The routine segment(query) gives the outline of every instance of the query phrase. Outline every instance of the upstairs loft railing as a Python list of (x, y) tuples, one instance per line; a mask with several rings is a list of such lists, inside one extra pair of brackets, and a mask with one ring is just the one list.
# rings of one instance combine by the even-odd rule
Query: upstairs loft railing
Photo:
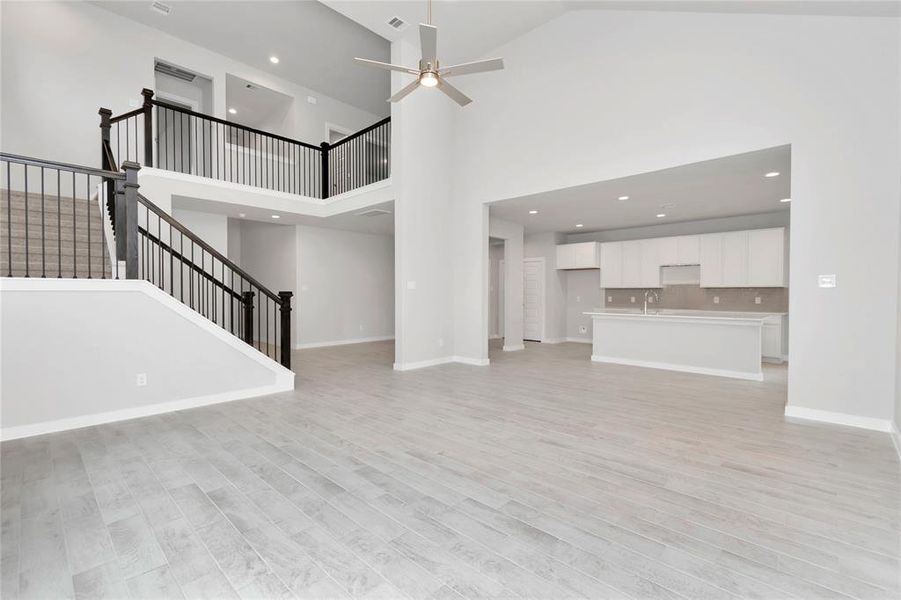
[[(98, 169), (0, 153), (0, 171), (3, 175), (0, 197), (6, 202), (0, 211), (0, 265), (5, 276), (134, 279), (146, 280), (289, 369), (291, 362), (291, 292), (271, 291), (140, 193), (136, 176), (141, 165), (127, 160), (121, 168)], [(103, 143), (104, 165), (116, 166), (110, 147)]]
[(390, 176), (390, 116), (333, 144), (325, 142), (314, 145), (210, 116), (154, 98), (152, 90), (143, 89), (143, 107), (115, 116), (107, 109), (100, 109), (102, 140), (112, 154), (111, 162), (134, 161), (146, 166), (315, 198), (327, 198), (383, 180)]

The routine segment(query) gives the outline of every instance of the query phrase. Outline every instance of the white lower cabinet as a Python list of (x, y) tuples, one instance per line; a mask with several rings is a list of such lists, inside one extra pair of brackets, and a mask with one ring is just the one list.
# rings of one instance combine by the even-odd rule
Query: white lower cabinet
[(783, 362), (787, 354), (787, 316), (781, 315), (771, 315), (764, 321), (762, 329), (762, 357), (769, 362)]

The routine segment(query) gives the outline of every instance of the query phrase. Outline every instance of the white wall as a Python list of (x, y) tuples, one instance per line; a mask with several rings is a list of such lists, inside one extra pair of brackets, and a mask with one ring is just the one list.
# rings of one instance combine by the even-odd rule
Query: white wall
[(545, 323), (545, 337), (543, 341), (554, 342), (562, 341), (566, 336), (566, 286), (565, 271), (556, 269), (556, 246), (565, 242), (565, 235), (558, 233), (538, 233), (524, 236), (524, 258), (544, 258), (545, 266), (545, 288), (544, 301)]
[[(18, 437), (211, 403), (293, 389), (293, 374), (150, 284), (144, 281), (4, 279), (0, 293), (2, 335), (0, 339), (0, 393), (3, 399), (1, 413), (3, 438)], [(136, 387), (136, 374), (147, 374), (147, 386)]]
[[(592, 341), (592, 322), (590, 318), (582, 313), (604, 306), (605, 302), (600, 283), (598, 270), (575, 270), (566, 272), (566, 338), (573, 340)], [(585, 327), (585, 332), (580, 331), (580, 327)]]
[[(213, 115), (225, 118), (225, 76), (230, 73), (301, 100), (293, 103), (294, 138), (316, 144), (323, 140), (326, 121), (337, 122), (357, 130), (377, 121), (380, 117), (135, 22), (85, 2), (2, 2), (0, 6), (0, 70), (2, 81), (0, 128), (3, 132), (2, 147), (4, 151), (99, 167), (99, 107), (108, 107), (116, 114), (127, 112), (137, 106), (142, 88), (154, 88), (154, 62), (157, 58), (213, 78)], [(308, 95), (318, 97), (315, 105), (305, 102)]]
[(194, 233), (202, 240), (210, 245), (224, 256), (228, 257), (229, 245), (229, 233), (228, 216), (174, 208), (171, 215)]
[[(485, 202), (625, 176), (785, 144), (792, 144), (791, 333), (793, 358), (789, 381), (789, 405), (889, 420), (895, 391), (895, 351), (898, 314), (899, 112), (898, 19), (771, 15), (587, 11), (570, 12), (496, 50), (508, 66), (504, 72), (466, 80), (465, 91), (477, 100), (457, 115), (455, 206), (473, 228)], [(483, 337), (484, 306), (466, 290), (456, 290), (464, 321), (457, 324), (457, 347), (472, 347)], [(486, 268), (480, 246), (463, 242), (451, 248), (461, 271)], [(819, 273), (837, 273), (840, 287), (826, 291), (816, 286)], [(550, 95), (542, 90), (566, 90)]]
[(489, 333), (489, 337), (495, 337), (499, 335), (502, 330), (502, 323), (499, 322), (499, 315), (501, 311), (499, 310), (500, 292), (502, 288), (499, 278), (500, 261), (504, 259), (504, 248), (503, 244), (489, 246), (489, 325), (488, 329)]
[(369, 339), (394, 337), (394, 236), (372, 234), (315, 227), (296, 226), (298, 256), (295, 310), (297, 328), (296, 343), (301, 346), (307, 346)]
[[(453, 139), (454, 109), (445, 97), (420, 91), (392, 106), (392, 183), (396, 192), (395, 209), (396, 326), (395, 367), (405, 369), (448, 360), (454, 353), (454, 303), (455, 275), (452, 242), (455, 236), (472, 240), (469, 233), (456, 224), (456, 209), (452, 205)], [(396, 64), (417, 64), (420, 49), (402, 41), (392, 43), (392, 62)], [(487, 261), (487, 235), (479, 245), (476, 276), (480, 291)], [(478, 326), (484, 333), (479, 343), (487, 347), (487, 312), (479, 311), (484, 317)], [(396, 90), (408, 83), (408, 78), (392, 73), (392, 89)], [(487, 295), (478, 299), (487, 306)], [(484, 211), (480, 210), (479, 220), (484, 219)], [(484, 231), (479, 226), (476, 236)]]

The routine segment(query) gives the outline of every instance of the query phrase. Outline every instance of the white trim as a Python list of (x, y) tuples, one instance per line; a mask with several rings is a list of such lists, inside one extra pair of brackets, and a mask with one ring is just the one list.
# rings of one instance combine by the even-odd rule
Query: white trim
[(393, 334), (388, 336), (379, 336), (340, 340), (320, 342), (311, 342), (295, 344), (294, 349), (298, 350), (303, 349), (308, 349), (326, 347), (348, 345), (373, 342), (393, 340), (396, 338)]
[(546, 339), (543, 339), (542, 342), (544, 344), (557, 344), (562, 343), (566, 341), (566, 338), (550, 338)]
[(898, 456), (900, 462), (901, 460), (901, 432), (898, 427), (896, 423), (890, 421), (891, 430), (890, 434)]
[(587, 344), (592, 344), (593, 342), (592, 338), (570, 337), (566, 337), (564, 341), (569, 342)]
[(0, 429), (0, 438), (4, 441), (87, 427), (97, 425), (210, 405), (279, 393), (287, 391), (277, 383), (271, 385), (226, 392), (112, 411), (97, 413), (62, 419)]
[(393, 368), (397, 371), (405, 371), (418, 369), (435, 366), (452, 362), (454, 361), (453, 356), (447, 356), (434, 359), (404, 363), (394, 363)]
[(346, 127), (339, 125), (326, 121), (325, 124), (325, 141), (331, 144), (338, 142), (331, 142), (330, 137), (331, 132), (337, 132), (343, 134), (342, 139), (354, 133), (354, 131)]
[(182, 105), (189, 108), (194, 112), (200, 112), (198, 101), (190, 98), (163, 91), (157, 91), (155, 94), (155, 99), (167, 102), (171, 104)]
[(505, 344), (503, 347), (503, 351), (517, 351), (524, 350), (524, 344), (513, 344), (509, 345)]
[(483, 359), (458, 356), (447, 356), (433, 359), (408, 363), (394, 363), (393, 368), (397, 371), (406, 371), (413, 370), (452, 363), (457, 363), (475, 366), (488, 366), (490, 361), (487, 357)]
[(489, 337), (490, 340), (497, 339), (502, 339), (503, 337), (504, 336), (498, 333), (493, 333), (495, 334), (490, 334)]
[(614, 364), (666, 370), (739, 379), (755, 381), (763, 381), (763, 376), (762, 372), (754, 373), (692, 366), (660, 362), (650, 361), (644, 361), (596, 355), (592, 354), (590, 359), (594, 362)]
[(453, 361), (459, 363), (474, 366), (487, 366), (490, 364), (490, 360), (487, 358), (474, 358), (459, 356), (453, 356)]
[(860, 428), (884, 432), (892, 433), (892, 422), (887, 419), (881, 419), (861, 416), (844, 413), (814, 409), (803, 407), (786, 405), (784, 412), (785, 417), (816, 421)]
[[(540, 265), (541, 287), (540, 302), (541, 300), (540, 323), (540, 332), (539, 339), (530, 341), (534, 341), (543, 342), (546, 334), (546, 305), (547, 301), (546, 294), (547, 285), (546, 262), (544, 257), (531, 257), (523, 259), (523, 281), (525, 276), (525, 267), (526, 263), (537, 263)], [(524, 298), (525, 292), (525, 286), (523, 282), (523, 301), (525, 302)], [(525, 328), (525, 318), (523, 310), (523, 328)], [(523, 309), (526, 306), (523, 304)]]

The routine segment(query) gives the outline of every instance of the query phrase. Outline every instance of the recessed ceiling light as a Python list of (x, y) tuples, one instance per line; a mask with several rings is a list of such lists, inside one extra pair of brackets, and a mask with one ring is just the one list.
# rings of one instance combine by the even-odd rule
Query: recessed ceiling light
[(529, 210), (529, 214), (531, 214), (533, 215), (538, 213), (538, 211), (536, 210)]
[(629, 198), (629, 196), (625, 195), (623, 196), (618, 197), (618, 200), (623, 201), (628, 200)]
[(780, 172), (774, 171), (769, 172), (765, 173), (765, 177), (769, 178), (776, 177), (780, 175)]
[(280, 62), (278, 57), (274, 55), (271, 55), (269, 59), (271, 63), (276, 64), (277, 64)]
[(242, 218), (246, 217), (246, 214), (244, 213), (239, 213), (239, 217)]
[(271, 215), (271, 218), (275, 219), (279, 219), (280, 217), (280, 215)]
[(791, 202), (791, 198), (784, 198), (779, 201), (783, 203), (787, 203)]
[(228, 110), (229, 114), (236, 114), (237, 112), (238, 111), (234, 108), (229, 108)]
[(662, 218), (666, 217), (666, 214), (664, 213), (659, 213), (655, 216), (658, 218)]
[(580, 228), (584, 227), (584, 225), (580, 223), (575, 225), (576, 228)]

